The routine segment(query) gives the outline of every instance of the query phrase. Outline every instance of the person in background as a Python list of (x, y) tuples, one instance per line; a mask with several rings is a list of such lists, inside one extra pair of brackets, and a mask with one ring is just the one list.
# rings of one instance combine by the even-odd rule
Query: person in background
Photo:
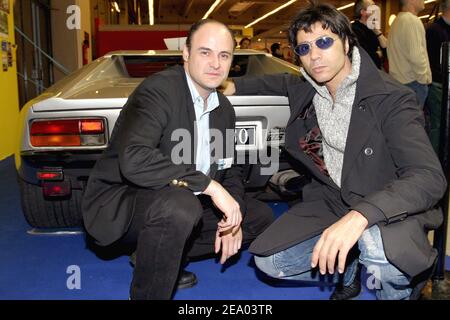
[(379, 53), (380, 52), (382, 56), (386, 56), (387, 39), (383, 34), (381, 30), (373, 28), (372, 26), (368, 26), (368, 19), (374, 14), (369, 7), (375, 4), (373, 0), (356, 0), (354, 7), (354, 13), (355, 21), (352, 25), (352, 29), (356, 36), (360, 45), (369, 55), (374, 62), (378, 69), (382, 69), (383, 61)]
[(271, 46), (271, 54), (275, 57), (282, 59), (283, 59), (283, 54), (281, 48), (280, 43), (273, 43)]
[(242, 49), (250, 49), (251, 44), (251, 40), (249, 38), (245, 37), (241, 39), (239, 43), (239, 48)]
[(444, 77), (442, 72), (441, 55), (441, 47), (444, 42), (450, 42), (450, 0), (442, 0), (440, 4), (440, 9), (442, 12), (442, 16), (426, 28), (426, 33), (427, 47), (432, 75), (432, 82), (429, 88), (428, 97), (426, 103), (426, 109), (429, 116), (429, 134), (431, 142), (436, 153), (439, 153), (440, 135), (441, 112), (442, 106), (442, 85)]
[(425, 30), (422, 22), (418, 17), (418, 13), (425, 9), (424, 0), (400, 0), (401, 12), (399, 12), (391, 27), (388, 38), (388, 45), (387, 50), (389, 62), (389, 73), (396, 80), (412, 89), (416, 94), (419, 105), (423, 107), (428, 94), (428, 85), (432, 82), (432, 78), (426, 44)]

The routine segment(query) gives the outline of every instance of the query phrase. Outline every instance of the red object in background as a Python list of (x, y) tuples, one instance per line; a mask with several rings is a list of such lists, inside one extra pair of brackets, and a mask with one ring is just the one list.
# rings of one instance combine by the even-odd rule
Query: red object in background
[(98, 40), (97, 42), (100, 25), (102, 24), (100, 18), (96, 17), (94, 20), (94, 32), (92, 41), (93, 43), (93, 60), (97, 59), (99, 57), (98, 53), (99, 51)]
[(86, 42), (86, 39), (83, 43), (82, 48), (82, 61), (83, 65), (87, 65), (89, 62), (88, 55), (89, 57), (89, 46)]
[(383, 67), (385, 72), (388, 73), (389, 73), (389, 62), (387, 57), (386, 57), (383, 62)]
[(97, 36), (97, 46), (98, 50), (97, 53), (98, 57), (102, 56), (111, 51), (124, 50), (163, 50), (167, 48), (164, 42), (164, 38), (169, 38), (186, 37), (188, 32), (189, 31), (144, 31), (140, 30), (138, 31), (98, 31)]

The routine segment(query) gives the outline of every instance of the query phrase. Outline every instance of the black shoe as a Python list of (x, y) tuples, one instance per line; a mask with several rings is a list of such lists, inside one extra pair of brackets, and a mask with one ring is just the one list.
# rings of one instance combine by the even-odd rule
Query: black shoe
[(342, 284), (338, 284), (335, 289), (335, 290), (330, 297), (330, 300), (350, 300), (355, 298), (358, 297), (361, 292), (361, 283), (358, 276), (356, 276), (354, 281), (348, 286), (343, 286)]
[(135, 251), (130, 255), (129, 260), (129, 261), (133, 268), (135, 267), (136, 263), (136, 251)]
[(196, 285), (197, 283), (197, 279), (196, 275), (192, 272), (186, 271), (187, 270), (182, 270), (177, 280), (177, 289), (183, 289), (190, 288)]
[[(177, 280), (177, 289), (181, 289), (190, 288), (196, 285), (197, 283), (197, 278), (195, 274), (191, 272), (184, 270), (182, 270), (179, 275), (178, 279)], [(136, 251), (134, 251), (130, 256), (130, 263), (134, 268), (136, 264)]]
[[(431, 300), (432, 298), (432, 293), (428, 293), (423, 294), (423, 292), (428, 283), (428, 282), (432, 277), (435, 272), (437, 265), (437, 259), (436, 259), (433, 265), (428, 269), (421, 273), (415, 277), (414, 278), (411, 283), (413, 289), (411, 294), (409, 298), (409, 300), (423, 300), (428, 299), (427, 294)], [(432, 286), (431, 282), (430, 281), (430, 286)]]

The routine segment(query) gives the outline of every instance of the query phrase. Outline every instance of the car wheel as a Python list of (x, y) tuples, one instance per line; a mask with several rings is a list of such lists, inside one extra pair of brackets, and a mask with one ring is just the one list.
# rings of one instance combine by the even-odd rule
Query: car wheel
[(82, 191), (72, 189), (71, 196), (62, 198), (49, 199), (43, 196), (42, 187), (28, 183), (19, 178), (19, 184), (20, 188), (22, 209), (26, 220), (32, 227), (39, 228), (50, 228), (73, 227), (82, 226), (81, 201)]

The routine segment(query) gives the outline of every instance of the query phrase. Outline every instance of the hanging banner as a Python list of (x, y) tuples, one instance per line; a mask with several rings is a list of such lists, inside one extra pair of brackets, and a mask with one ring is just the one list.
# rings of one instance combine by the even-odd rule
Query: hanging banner
[[(8, 27), (8, 13), (0, 10), (0, 38), (4, 37), (7, 38), (8, 38), (9, 34)], [(0, 0), (1, 1), (3, 0)]]

